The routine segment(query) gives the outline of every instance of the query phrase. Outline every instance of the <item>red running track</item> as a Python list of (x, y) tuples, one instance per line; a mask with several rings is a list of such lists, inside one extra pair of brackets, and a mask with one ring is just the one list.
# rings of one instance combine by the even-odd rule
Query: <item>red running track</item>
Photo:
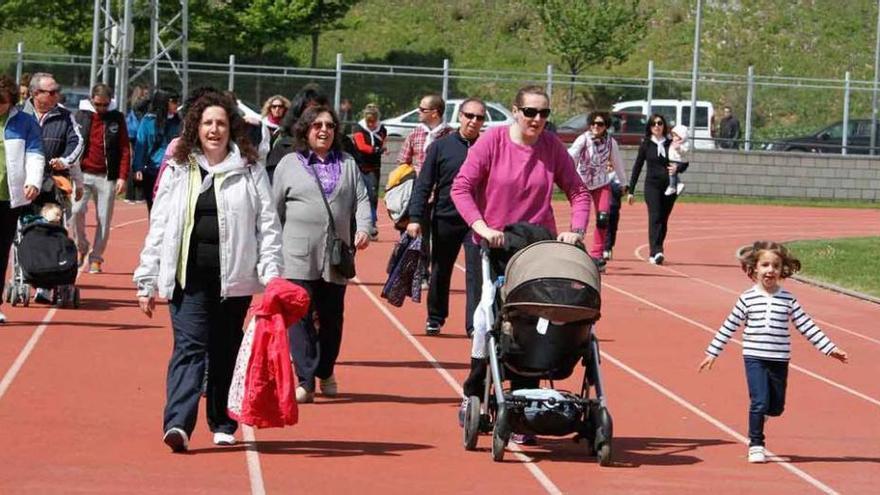
[[(378, 300), (394, 233), (389, 229), (358, 259), (359, 279), (348, 288), (344, 345), (337, 370), (341, 397), (301, 406), (301, 423), (293, 428), (241, 432), (238, 437), (257, 438), (227, 449), (213, 446), (202, 416), (187, 455), (171, 455), (161, 441), (164, 375), (172, 341), (165, 305), (151, 321), (138, 312), (130, 279), (146, 228), (144, 205), (118, 205), (104, 274), (81, 274), (82, 309), (4, 308), (10, 322), (0, 329), (0, 493), (337, 493), (347, 489), (387, 493), (411, 493), (414, 489), (434, 493), (684, 493), (710, 490), (714, 493), (875, 493), (880, 473), (880, 331), (875, 323), (878, 306), (791, 281), (787, 284), (828, 334), (852, 356), (846, 366), (821, 355), (795, 334), (786, 413), (767, 425), (768, 447), (776, 456), (764, 466), (746, 463), (747, 395), (739, 346), (731, 343), (711, 373), (696, 373), (704, 348), (740, 292), (750, 284), (732, 258), (736, 248), (758, 238), (789, 239), (873, 235), (880, 231), (880, 211), (680, 204), (673, 214), (666, 250), (667, 266), (646, 264), (646, 217), (643, 205), (624, 207), (618, 245), (603, 284), (603, 317), (597, 328), (604, 356), (602, 371), (615, 424), (615, 466), (602, 469), (569, 439), (542, 438), (540, 446), (510, 450), (502, 464), (491, 462), (488, 437), (481, 437), (479, 452), (464, 452), (456, 419), (460, 385), (467, 373), (469, 342), (463, 335), (463, 272), (454, 273), (451, 318), (439, 337), (423, 336), (424, 308), (409, 302), (399, 310)], [(558, 218), (566, 220), (565, 205), (558, 206)]]

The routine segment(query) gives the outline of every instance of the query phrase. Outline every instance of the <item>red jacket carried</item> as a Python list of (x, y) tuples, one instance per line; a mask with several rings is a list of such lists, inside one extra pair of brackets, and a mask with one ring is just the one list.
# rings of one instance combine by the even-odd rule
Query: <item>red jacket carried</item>
[(275, 278), (270, 281), (260, 302), (252, 307), (254, 316), (245, 334), (237, 359), (228, 401), (228, 414), (241, 423), (261, 428), (278, 427), (297, 424), (298, 414), (294, 391), (296, 386), (291, 365), (287, 328), (305, 315), (310, 303), (309, 296), (305, 289), (282, 278)]

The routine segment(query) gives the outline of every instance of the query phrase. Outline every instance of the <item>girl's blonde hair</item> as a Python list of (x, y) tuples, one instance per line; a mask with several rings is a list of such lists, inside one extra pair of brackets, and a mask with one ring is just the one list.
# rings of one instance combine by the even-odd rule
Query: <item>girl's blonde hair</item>
[(781, 273), (780, 277), (784, 279), (789, 277), (797, 272), (801, 269), (801, 264), (799, 260), (793, 256), (787, 248), (782, 244), (771, 241), (755, 241), (752, 245), (744, 247), (738, 254), (742, 269), (749, 277), (754, 280), (758, 261), (762, 252), (767, 251), (774, 253), (781, 258)]
[(261, 109), (261, 116), (266, 117), (269, 113), (270, 108), (272, 102), (276, 100), (280, 100), (284, 106), (286, 110), (290, 109), (291, 104), (290, 100), (285, 97), (281, 95), (274, 95), (265, 101)]

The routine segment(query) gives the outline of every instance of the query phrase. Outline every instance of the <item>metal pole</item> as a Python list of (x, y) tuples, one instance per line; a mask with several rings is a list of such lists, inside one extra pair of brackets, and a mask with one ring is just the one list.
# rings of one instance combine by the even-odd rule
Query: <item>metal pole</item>
[[(689, 126), (689, 134), (692, 140), (695, 138), (696, 111), (697, 93), (697, 79), (699, 68), (700, 34), (701, 22), (702, 0), (697, 0), (696, 18), (694, 36), (693, 61), (691, 84), (691, 100)], [(696, 147), (696, 141), (694, 141), (694, 147)]]
[(648, 60), (648, 71), (647, 94), (647, 105), (646, 112), (648, 117), (650, 117), (654, 90), (654, 64), (653, 60)]
[(875, 152), (877, 130), (878, 108), (878, 79), (880, 79), (880, 0), (878, 0), (878, 14), (876, 38), (874, 72), (872, 107), (871, 132), (870, 137), (870, 148), (869, 153), (874, 156)]
[(182, 90), (181, 95), (185, 98), (189, 91), (189, 69), (188, 46), (188, 31), (189, 17), (188, 4), (189, 0), (180, 0), (181, 6), (181, 46), (182, 68)]
[(94, 0), (93, 5), (93, 19), (92, 34), (91, 55), (89, 87), (92, 88), (97, 84), (98, 60), (99, 39), (101, 34), (100, 29), (100, 0)]
[(750, 65), (748, 68), (747, 79), (747, 91), (745, 133), (745, 150), (748, 151), (751, 149), (752, 114), (754, 83), (754, 67)]
[(850, 83), (850, 72), (846, 70), (845, 75), (844, 97), (843, 108), (843, 124), (842, 143), (841, 154), (846, 155), (847, 153), (849, 118)]
[(118, 110), (124, 114), (127, 112), (128, 101), (126, 97), (128, 93), (129, 71), (129, 59), (133, 44), (133, 27), (132, 20), (133, 0), (124, 0), (124, 7), (122, 30), (121, 37), (118, 42), (119, 64), (117, 68), (116, 93), (119, 97), (117, 99)]
[(553, 65), (548, 63), (546, 71), (547, 77), (546, 91), (549, 98), (552, 106), (553, 84)]
[(150, 59), (153, 61), (152, 66), (152, 85), (157, 88), (159, 83), (158, 70), (158, 65), (159, 61), (157, 60), (159, 37), (159, 18), (160, 12), (159, 7), (159, 0), (151, 0), (150, 29)]
[(24, 43), (18, 41), (16, 51), (16, 83), (20, 85), (23, 71), (23, 59)]
[(111, 17), (110, 13), (111, 5), (111, 0), (105, 0), (104, 17), (104, 41), (102, 65), (102, 81), (104, 84), (108, 84), (110, 80), (109, 67), (110, 63), (111, 41)]
[(341, 99), (342, 77), (342, 71), (343, 57), (341, 53), (336, 53), (336, 67), (335, 82), (334, 103), (334, 107), (338, 114), (340, 107)]
[(234, 54), (230, 54), (229, 59), (229, 64), (228, 87), (228, 91), (234, 91), (234, 82), (235, 66), (235, 62), (236, 58)]
[(449, 59), (444, 59), (443, 62), (442, 92), (442, 97), (445, 102), (448, 98), (448, 94), (449, 72)]

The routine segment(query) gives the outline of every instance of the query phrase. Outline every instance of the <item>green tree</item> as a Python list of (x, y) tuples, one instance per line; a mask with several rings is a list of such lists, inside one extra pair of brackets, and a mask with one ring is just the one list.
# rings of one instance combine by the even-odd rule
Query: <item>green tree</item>
[(0, 4), (0, 30), (13, 30), (27, 26), (31, 26), (43, 28), (45, 34), (51, 43), (63, 48), (66, 52), (76, 54), (85, 54), (90, 52), (92, 33), (92, 21), (93, 15), (92, 2), (84, 2), (80, 0), (55, 0), (44, 2), (36, 2), (32, 0), (2, 0)]
[[(544, 28), (545, 39), (549, 50), (559, 57), (574, 82), (576, 76), (588, 65), (605, 64), (610, 65), (625, 61), (646, 32), (647, 15), (639, 10), (639, 0), (616, 0), (612, 2), (601, 0), (539, 0), (539, 12)], [(569, 91), (569, 101), (573, 98), (573, 83)]]
[(311, 39), (311, 67), (317, 67), (317, 60), (319, 39), (321, 32), (337, 29), (343, 27), (343, 19), (351, 8), (358, 0), (317, 0), (316, 4), (311, 13), (306, 24), (306, 30), (309, 34)]

